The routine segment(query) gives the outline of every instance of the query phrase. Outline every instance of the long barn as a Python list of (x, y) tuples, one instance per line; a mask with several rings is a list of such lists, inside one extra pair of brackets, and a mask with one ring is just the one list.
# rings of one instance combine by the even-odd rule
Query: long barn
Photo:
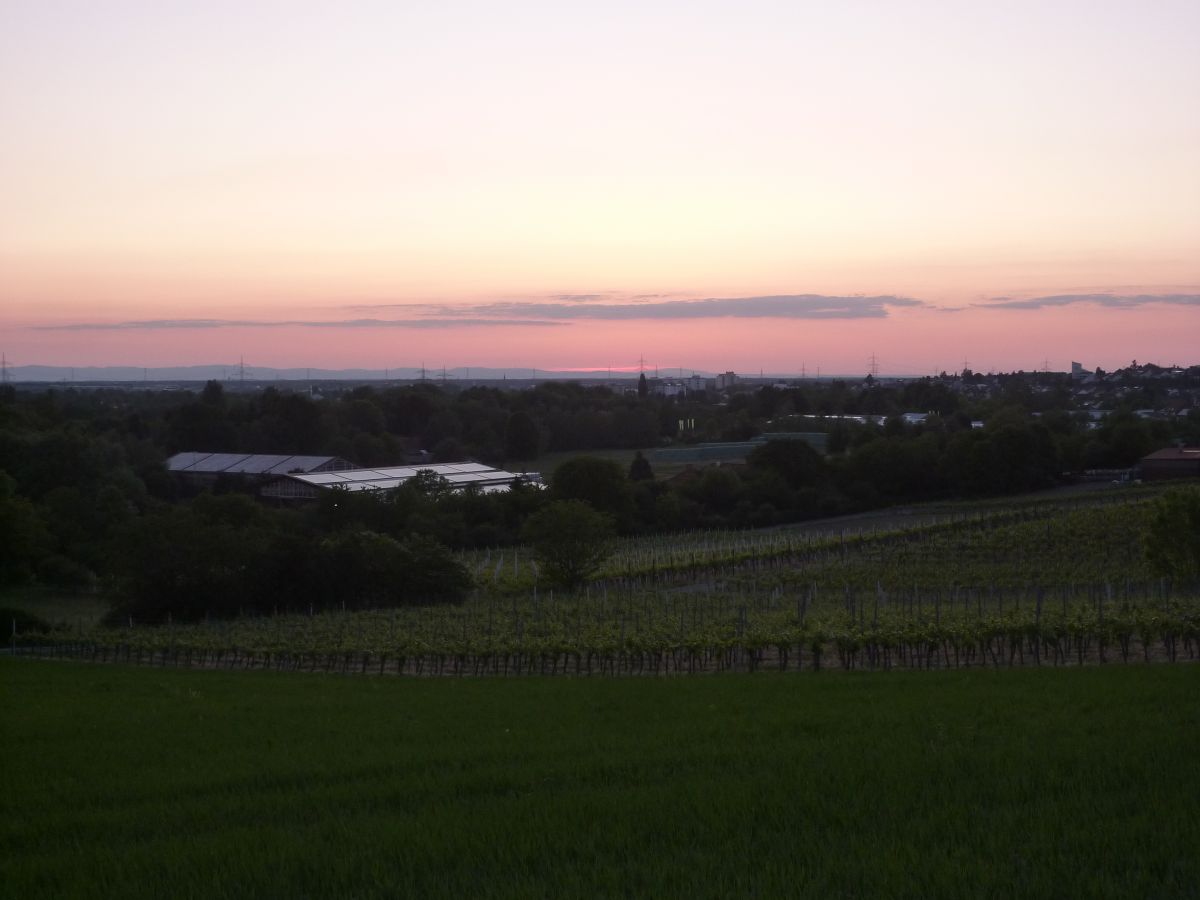
[(462, 463), (352, 469), (303, 473), (290, 473), (267, 484), (260, 491), (260, 496), (282, 500), (309, 500), (317, 498), (322, 491), (339, 490), (359, 492), (396, 489), (422, 473), (430, 473), (446, 480), (450, 487), (458, 489), (473, 487), (483, 492), (509, 491), (515, 482), (541, 484), (541, 479), (539, 474), (519, 474), (497, 469), (478, 463)]
[(180, 452), (167, 459), (167, 471), (185, 480), (201, 483), (212, 482), (223, 476), (261, 481), (274, 478), (285, 473), (312, 473), (355, 469), (354, 463), (336, 456), (188, 452)]

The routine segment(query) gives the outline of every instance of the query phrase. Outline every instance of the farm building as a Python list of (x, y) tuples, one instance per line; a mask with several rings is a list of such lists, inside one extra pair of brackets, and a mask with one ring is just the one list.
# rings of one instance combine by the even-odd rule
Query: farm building
[(304, 473), (290, 473), (267, 484), (260, 491), (261, 497), (283, 500), (306, 500), (318, 498), (320, 492), (330, 490), (359, 491), (388, 490), (398, 488), (421, 473), (430, 473), (446, 480), (452, 488), (474, 487), (483, 492), (508, 491), (516, 481), (540, 485), (540, 474), (516, 474), (477, 463), (464, 463), (358, 469)]
[(334, 456), (282, 455), (223, 453), (181, 452), (167, 459), (168, 471), (188, 481), (201, 483), (212, 482), (223, 476), (258, 481), (267, 480), (286, 473), (310, 473), (354, 469), (354, 463)]
[(1144, 457), (1140, 464), (1142, 480), (1159, 480), (1177, 478), (1191, 478), (1200, 477), (1200, 447), (1177, 447), (1163, 449)]

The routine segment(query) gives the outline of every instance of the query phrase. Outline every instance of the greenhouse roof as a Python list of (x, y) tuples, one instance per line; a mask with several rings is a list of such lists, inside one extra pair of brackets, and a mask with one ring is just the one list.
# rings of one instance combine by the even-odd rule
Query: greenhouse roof
[(168, 471), (189, 474), (273, 475), (300, 472), (311, 472), (324, 469), (349, 469), (353, 464), (336, 456), (280, 455), (225, 453), (182, 452), (170, 457), (167, 462)]
[(455, 488), (474, 486), (485, 492), (508, 490), (517, 480), (540, 481), (540, 476), (528, 476), (497, 469), (478, 463), (455, 463), (361, 469), (304, 473), (289, 473), (288, 478), (314, 487), (352, 491), (396, 489), (421, 473), (430, 473), (443, 479)]

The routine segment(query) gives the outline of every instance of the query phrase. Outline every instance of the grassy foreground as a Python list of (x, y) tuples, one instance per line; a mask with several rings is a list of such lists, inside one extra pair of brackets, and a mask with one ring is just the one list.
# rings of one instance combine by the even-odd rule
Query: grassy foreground
[(742, 896), (911, 897), (1185, 897), (1200, 892), (1200, 764), (1200, 668), (1193, 665), (1036, 670), (657, 679), (389, 679), (128, 668), (2, 659), (0, 663), (0, 895), (15, 897), (719, 897)]

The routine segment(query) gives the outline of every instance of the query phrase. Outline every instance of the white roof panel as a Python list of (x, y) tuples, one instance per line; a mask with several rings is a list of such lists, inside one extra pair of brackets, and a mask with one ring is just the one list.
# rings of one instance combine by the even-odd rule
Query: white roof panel
[(463, 484), (489, 480), (493, 480), (497, 477), (502, 477), (501, 473), (473, 472), (468, 472), (464, 473), (459, 473), (447, 476), (447, 480), (454, 484)]
[(417, 472), (421, 470), (419, 467), (404, 466), (402, 467), (383, 467), (373, 470), (383, 477), (407, 479), (413, 477)]
[(247, 474), (267, 474), (277, 465), (290, 457), (283, 455), (256, 455), (246, 457), (241, 463), (225, 471), (235, 471)]
[(225, 453), (216, 453), (207, 456), (197, 461), (183, 471), (194, 472), (217, 473), (228, 471), (232, 468), (236, 469), (238, 464), (247, 459), (248, 454)]
[(342, 477), (340, 473), (328, 472), (321, 472), (317, 473), (301, 473), (291, 476), (305, 482), (316, 485), (327, 485), (339, 483), (343, 483), (347, 480)]
[(277, 462), (267, 470), (271, 475), (281, 475), (291, 472), (311, 472), (319, 466), (323, 466), (335, 457), (329, 456), (277, 456)]
[(212, 454), (196, 452), (181, 452), (174, 455), (167, 460), (167, 466), (169, 471), (181, 471)]
[(381, 472), (371, 469), (356, 469), (352, 470), (343, 470), (337, 473), (340, 476), (351, 482), (368, 481), (380, 480), (383, 476)]

